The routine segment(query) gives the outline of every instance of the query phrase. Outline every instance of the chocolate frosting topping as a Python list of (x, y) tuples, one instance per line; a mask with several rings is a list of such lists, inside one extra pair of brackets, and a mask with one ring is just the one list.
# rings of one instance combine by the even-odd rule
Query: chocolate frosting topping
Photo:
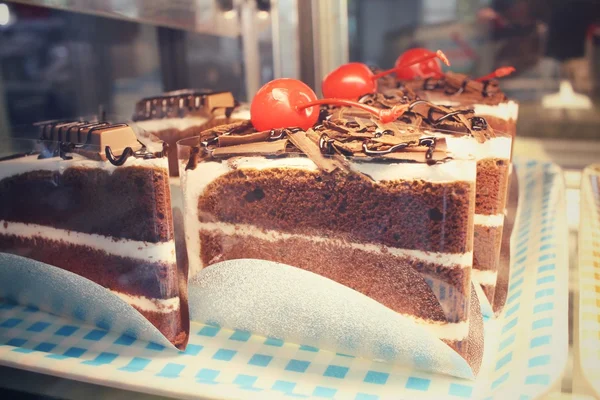
[(391, 89), (400, 89), (414, 93), (423, 98), (427, 98), (431, 95), (438, 93), (451, 100), (454, 98), (461, 103), (466, 104), (484, 103), (485, 104), (496, 105), (508, 100), (506, 96), (500, 89), (498, 80), (494, 79), (482, 82), (477, 81), (464, 74), (451, 72), (447, 72), (442, 78), (438, 79), (433, 78), (421, 79), (417, 79), (410, 81), (399, 81), (390, 75), (382, 78), (378, 81), (379, 92), (385, 93)]
[[(297, 128), (276, 129), (268, 131), (256, 131), (249, 120), (217, 127), (203, 132), (200, 137), (198, 146), (192, 147), (186, 169), (194, 169), (200, 159), (225, 158), (243, 155), (259, 155), (271, 157), (277, 157), (295, 153), (303, 153), (308, 157), (322, 170), (328, 173), (335, 171), (348, 171), (348, 158), (370, 160), (389, 160), (433, 164), (451, 159), (447, 153), (444, 138), (431, 137), (425, 136), (420, 126), (410, 125), (415, 120), (425, 120), (422, 116), (415, 111), (411, 112), (411, 122), (398, 121), (384, 124), (363, 111), (349, 108), (341, 108), (334, 111), (330, 117), (312, 129), (304, 130)], [(441, 118), (458, 125), (462, 124), (455, 114), (442, 118), (444, 111), (436, 109), (441, 115), (431, 112), (437, 121)]]

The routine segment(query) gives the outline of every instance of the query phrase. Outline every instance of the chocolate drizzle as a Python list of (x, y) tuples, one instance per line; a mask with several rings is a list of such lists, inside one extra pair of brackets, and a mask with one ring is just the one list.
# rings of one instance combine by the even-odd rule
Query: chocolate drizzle
[(323, 172), (330, 173), (337, 171), (349, 172), (348, 157), (366, 159), (393, 160), (397, 162), (418, 162), (433, 164), (445, 161), (449, 159), (444, 146), (436, 147), (440, 139), (423, 136), (420, 130), (401, 122), (383, 124), (369, 116), (343, 115), (348, 109), (338, 109), (334, 114), (312, 129), (304, 130), (297, 128), (276, 129), (268, 131), (255, 131), (249, 121), (240, 122), (207, 130), (202, 133), (198, 141), (199, 145), (191, 148), (186, 170), (193, 169), (198, 165), (199, 159), (224, 158), (246, 155), (254, 156), (279, 157), (301, 152), (312, 160)]

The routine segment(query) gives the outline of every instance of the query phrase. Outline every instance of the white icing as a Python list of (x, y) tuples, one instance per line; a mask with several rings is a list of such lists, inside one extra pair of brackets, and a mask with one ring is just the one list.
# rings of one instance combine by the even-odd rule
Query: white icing
[(187, 161), (181, 159), (179, 168), (181, 185), (183, 191), (184, 225), (185, 239), (188, 257), (188, 264), (189, 276), (192, 277), (198, 273), (202, 268), (200, 258), (200, 244), (198, 224), (199, 223), (198, 212), (198, 199), (210, 183), (219, 177), (232, 170), (227, 163), (212, 162), (202, 163), (196, 168), (192, 170), (187, 170), (185, 168)]
[(504, 213), (500, 214), (490, 215), (475, 214), (474, 220), (474, 224), (476, 225), (492, 227), (499, 227), (503, 226), (504, 218)]
[(477, 142), (475, 138), (468, 136), (452, 136), (437, 132), (431, 132), (432, 135), (445, 138), (446, 140), (448, 151), (459, 158), (464, 158), (473, 157), (478, 161), (483, 159), (494, 158), (509, 160), (511, 155), (512, 138), (508, 137), (497, 137), (489, 139), (482, 143)]
[(402, 179), (403, 180), (414, 180), (421, 179), (428, 182), (443, 183), (448, 183), (458, 181), (476, 182), (476, 165), (473, 161), (458, 159), (433, 165), (428, 165), (424, 163), (398, 163), (384, 164), (369, 162), (364, 163), (356, 162), (350, 163), (353, 170), (367, 175), (377, 182)]
[(101, 161), (91, 160), (78, 154), (72, 153), (72, 160), (64, 160), (59, 157), (55, 157), (42, 159), (38, 159), (36, 155), (21, 157), (0, 162), (0, 180), (8, 177), (39, 170), (50, 171), (57, 171), (62, 174), (67, 168), (75, 167), (80, 168), (101, 169), (110, 173), (119, 168), (135, 166), (142, 167), (168, 169), (167, 157), (148, 159), (140, 159), (133, 157), (129, 157), (123, 166), (116, 166), (107, 161)]
[(469, 322), (468, 320), (452, 323), (420, 319), (408, 314), (400, 314), (404, 317), (411, 320), (417, 324), (424, 327), (433, 333), (437, 337), (444, 340), (453, 341), (459, 341), (463, 340), (468, 336), (469, 330)]
[[(317, 171), (317, 166), (309, 159), (305, 157), (292, 157), (269, 159), (262, 157), (238, 157), (222, 162), (202, 162), (194, 170), (185, 170), (185, 160), (180, 160), (180, 174), (184, 197), (185, 232), (189, 263), (189, 272), (192, 277), (202, 269), (199, 258), (200, 246), (198, 231), (198, 199), (211, 182), (235, 168), (248, 168), (261, 170), (271, 168), (294, 168), (313, 171)], [(434, 182), (451, 182), (459, 179), (474, 182), (476, 178), (476, 170), (474, 161), (453, 160), (448, 162), (430, 166), (423, 164), (404, 163), (386, 164), (362, 163), (351, 163), (351, 168), (371, 176), (374, 180), (417, 179)], [(463, 265), (464, 261), (457, 264)]]
[(199, 127), (207, 123), (209, 119), (205, 117), (197, 116), (190, 116), (182, 118), (175, 118), (155, 119), (133, 122), (129, 122), (130, 126), (139, 128), (151, 132), (157, 132), (169, 129), (176, 129), (182, 131), (192, 127)]
[(511, 120), (516, 121), (518, 117), (519, 105), (518, 103), (512, 100), (495, 105), (481, 104), (477, 104), (473, 105), (474, 112), (476, 115), (487, 116), (492, 116), (506, 120)]
[(354, 243), (331, 238), (298, 234), (293, 234), (259, 228), (251, 225), (243, 224), (232, 224), (220, 222), (198, 222), (198, 230), (217, 232), (227, 235), (234, 235), (247, 236), (271, 242), (282, 240), (298, 239), (318, 243), (325, 243), (378, 254), (389, 254), (400, 257), (409, 257), (430, 263), (434, 263), (447, 268), (470, 268), (472, 262), (473, 252), (456, 253), (427, 252), (418, 250), (394, 248), (377, 244)]
[(138, 308), (144, 311), (161, 313), (166, 314), (179, 310), (180, 306), (180, 297), (175, 297), (167, 299), (155, 299), (142, 296), (137, 296), (111, 290), (110, 292), (114, 294), (129, 304)]
[(478, 283), (484, 286), (495, 286), (497, 281), (497, 271), (489, 270), (484, 270), (472, 269), (472, 277), (473, 281)]
[(518, 117), (519, 105), (516, 101), (511, 100), (494, 105), (478, 103), (476, 104), (467, 104), (452, 100), (443, 98), (439, 98), (439, 96), (434, 93), (426, 100), (437, 105), (444, 105), (450, 107), (472, 107), (475, 115), (488, 116), (492, 116), (506, 120), (512, 120), (516, 121)]
[(160, 262), (172, 264), (176, 263), (174, 242), (153, 243), (117, 238), (95, 234), (91, 234), (72, 231), (34, 224), (29, 224), (0, 220), (0, 234), (7, 235), (12, 235), (29, 238), (39, 238), (67, 243), (73, 245), (90, 247), (94, 249), (104, 251), (109, 254), (117, 256), (124, 257), (151, 262)]

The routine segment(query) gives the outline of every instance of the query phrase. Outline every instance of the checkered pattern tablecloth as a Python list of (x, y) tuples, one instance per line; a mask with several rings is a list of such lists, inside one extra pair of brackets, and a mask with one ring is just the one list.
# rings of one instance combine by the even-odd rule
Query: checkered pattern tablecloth
[(399, 366), (354, 357), (215, 326), (192, 323), (189, 345), (184, 352), (178, 351), (41, 312), (36, 307), (0, 303), (0, 364), (116, 387), (187, 398), (206, 397), (257, 398), (300, 397), (365, 399), (403, 398), (419, 399), (464, 398), (493, 399), (533, 399), (544, 393), (560, 378), (566, 362), (568, 338), (567, 325), (568, 276), (564, 195), (561, 172), (555, 165), (524, 161), (517, 164), (522, 196), (519, 216), (513, 239), (513, 266), (507, 303), (502, 316), (497, 320), (486, 321), (486, 361), (478, 380), (471, 381), (403, 369)]
[(588, 168), (583, 172), (581, 190), (579, 244), (579, 333), (580, 359), (582, 372), (597, 396), (600, 396), (600, 164)]

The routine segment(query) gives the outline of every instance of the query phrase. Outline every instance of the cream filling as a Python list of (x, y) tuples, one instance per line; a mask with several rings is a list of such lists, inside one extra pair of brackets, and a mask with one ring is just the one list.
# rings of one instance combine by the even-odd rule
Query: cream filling
[(426, 320), (420, 319), (412, 315), (400, 314), (404, 317), (411, 320), (418, 325), (422, 326), (429, 330), (439, 339), (451, 341), (459, 341), (463, 340), (468, 336), (469, 330), (469, 321), (467, 320), (454, 323)]
[(157, 132), (169, 129), (185, 130), (192, 127), (199, 127), (205, 124), (209, 121), (209, 118), (196, 116), (187, 116), (189, 117), (177, 118), (173, 118), (155, 119), (132, 122), (128, 123), (133, 127), (136, 127), (149, 132)]
[(482, 143), (477, 142), (473, 137), (465, 135), (461, 136), (455, 136), (433, 131), (431, 135), (444, 138), (446, 139), (447, 148), (449, 152), (458, 157), (464, 158), (473, 157), (478, 161), (486, 159), (502, 159), (508, 161), (511, 155), (512, 142), (512, 138), (503, 136), (499, 137), (491, 138)]
[(491, 227), (499, 227), (503, 226), (504, 218), (505, 217), (504, 212), (500, 214), (488, 215), (479, 214), (475, 214), (474, 219), (474, 224), (477, 225)]
[(300, 239), (317, 243), (329, 243), (364, 251), (379, 254), (389, 254), (400, 257), (408, 257), (417, 259), (424, 262), (437, 264), (449, 268), (470, 268), (472, 264), (473, 252), (461, 253), (439, 253), (416, 250), (394, 248), (376, 244), (353, 243), (331, 238), (298, 234), (285, 233), (273, 230), (261, 229), (251, 225), (243, 224), (232, 224), (220, 222), (205, 222), (198, 224), (199, 230), (217, 232), (227, 235), (236, 235), (247, 236), (266, 241), (273, 242), (280, 240)]
[(141, 167), (167, 169), (168, 167), (167, 157), (150, 159), (138, 159), (134, 157), (129, 157), (123, 166), (116, 166), (107, 161), (98, 161), (89, 159), (73, 152), (71, 160), (64, 160), (59, 157), (55, 157), (42, 159), (38, 159), (36, 155), (21, 157), (9, 160), (0, 161), (0, 180), (8, 177), (39, 170), (48, 171), (57, 171), (62, 174), (66, 169), (75, 167), (79, 168), (100, 169), (106, 171), (111, 174), (118, 168), (130, 167), (134, 166)]
[(474, 268), (472, 271), (472, 279), (481, 285), (488, 286), (495, 286), (497, 281), (497, 271), (487, 270), (479, 270)]
[(0, 234), (7, 235), (12, 235), (29, 238), (39, 238), (66, 243), (72, 245), (89, 247), (96, 250), (103, 251), (111, 255), (134, 259), (149, 262), (160, 262), (170, 264), (176, 264), (175, 249), (174, 241), (155, 243), (116, 238), (97, 234), (91, 234), (72, 231), (34, 224), (29, 224), (0, 220)]
[(475, 104), (473, 107), (475, 115), (484, 115), (492, 116), (506, 120), (511, 120), (516, 121), (518, 117), (519, 105), (518, 103), (512, 100), (495, 105), (481, 104)]
[(115, 291), (110, 290), (110, 292), (117, 296), (129, 304), (147, 312), (154, 312), (166, 314), (176, 311), (180, 309), (180, 301), (179, 297), (175, 297), (168, 299), (154, 299), (143, 296), (136, 296)]

